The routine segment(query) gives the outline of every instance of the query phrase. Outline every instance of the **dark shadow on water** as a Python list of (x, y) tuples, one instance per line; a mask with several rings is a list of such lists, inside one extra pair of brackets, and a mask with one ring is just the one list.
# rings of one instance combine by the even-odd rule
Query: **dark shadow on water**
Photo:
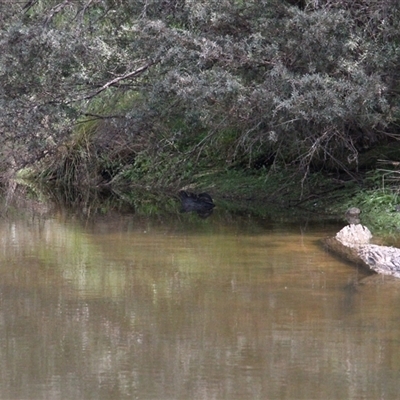
[[(341, 226), (336, 220), (322, 220), (312, 215), (298, 217), (272, 214), (262, 217), (255, 217), (251, 212), (244, 210), (229, 210), (218, 199), (214, 202), (210, 195), (206, 193), (195, 194), (190, 192), (185, 192), (166, 194), (141, 190), (132, 190), (129, 194), (115, 192), (106, 187), (99, 190), (90, 190), (84, 191), (72, 188), (65, 189), (48, 186), (44, 187), (33, 184), (22, 184), (14, 182), (3, 195), (0, 211), (3, 216), (15, 214), (30, 214), (36, 216), (50, 216), (61, 211), (64, 216), (71, 215), (85, 221), (99, 217), (110, 219), (118, 217), (135, 215), (136, 219), (158, 222), (164, 221), (177, 226), (183, 225), (188, 230), (203, 230), (216, 229), (222, 222), (238, 226), (242, 226), (244, 231), (261, 232), (271, 228), (280, 230), (304, 233), (316, 226), (325, 226), (328, 231), (339, 230)], [(212, 214), (213, 218), (207, 218)]]
[(134, 212), (134, 205), (126, 201), (110, 190), (107, 189), (82, 191), (75, 188), (64, 188), (48, 186), (45, 187), (34, 184), (20, 184), (12, 181), (3, 193), (2, 210), (3, 214), (12, 212), (13, 209), (21, 209), (26, 213), (30, 213), (38, 215), (49, 215), (60, 209), (67, 209), (75, 214), (85, 217), (106, 213), (110, 211), (117, 211), (123, 213), (129, 213)]

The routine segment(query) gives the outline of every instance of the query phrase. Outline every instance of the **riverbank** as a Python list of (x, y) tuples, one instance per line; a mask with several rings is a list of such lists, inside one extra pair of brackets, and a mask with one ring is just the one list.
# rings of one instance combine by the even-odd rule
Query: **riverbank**
[(248, 170), (238, 169), (211, 170), (193, 175), (191, 179), (165, 187), (150, 185), (145, 179), (134, 181), (130, 180), (112, 182), (95, 188), (69, 188), (56, 187), (50, 182), (33, 180), (28, 174), (17, 182), (28, 187), (29, 196), (35, 196), (44, 201), (56, 199), (57, 203), (82, 209), (99, 210), (103, 212), (117, 208), (133, 208), (137, 214), (147, 215), (179, 213), (180, 203), (177, 194), (179, 190), (184, 189), (196, 192), (208, 192), (214, 199), (217, 213), (244, 214), (286, 222), (301, 220), (336, 220), (345, 223), (344, 214), (349, 207), (359, 207), (362, 211), (362, 222), (370, 228), (373, 233), (383, 236), (399, 234), (400, 214), (397, 210), (400, 202), (396, 187), (384, 184), (387, 173), (380, 170), (371, 170), (367, 173), (359, 173), (355, 176), (341, 175), (334, 173), (311, 172), (303, 176), (295, 169), (272, 169)]
[(311, 219), (344, 220), (344, 212), (351, 207), (359, 207), (362, 211), (362, 220), (374, 231), (384, 235), (398, 233), (400, 225), (400, 212), (397, 211), (400, 200), (396, 187), (383, 186), (384, 178), (381, 171), (377, 170), (357, 175), (357, 180), (345, 176), (339, 177), (335, 174), (311, 173), (306, 177), (300, 175), (294, 171), (284, 170), (271, 173), (246, 173), (242, 171), (233, 171), (206, 175), (198, 178), (197, 183), (199, 190), (206, 190), (216, 197), (223, 207), (241, 212), (250, 212), (256, 215), (263, 216), (271, 215), (276, 218), (285, 219), (307, 218)]

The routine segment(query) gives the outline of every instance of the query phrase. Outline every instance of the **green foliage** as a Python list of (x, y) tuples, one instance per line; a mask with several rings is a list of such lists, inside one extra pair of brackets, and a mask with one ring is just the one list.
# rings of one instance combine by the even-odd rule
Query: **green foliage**
[(400, 214), (397, 210), (396, 206), (400, 204), (399, 192), (388, 189), (372, 190), (366, 190), (360, 191), (346, 204), (347, 208), (356, 206), (362, 210), (361, 220), (363, 224), (367, 226), (375, 233), (385, 234), (385, 235), (399, 232), (400, 224)]
[(298, 2), (298, 7), (279, 1), (172, 0), (168, 1), (81, 1), (41, 0), (24, 9), (17, 1), (1, 7), (0, 22), (0, 77), (2, 84), (0, 91), (0, 151), (5, 164), (14, 168), (30, 165), (44, 165), (69, 184), (98, 185), (98, 176), (105, 167), (116, 183), (130, 179), (136, 184), (176, 187), (202, 172), (239, 164), (251, 168), (254, 159), (273, 157), (274, 173), (282, 166), (293, 165), (306, 174), (313, 168), (333, 168), (349, 172), (357, 169), (358, 154), (364, 150), (398, 137), (399, 107), (400, 11), (387, 0), (372, 2), (343, 0), (314, 2)]
[(193, 175), (193, 168), (194, 164), (189, 160), (184, 162), (179, 155), (173, 155), (172, 153), (162, 152), (156, 156), (143, 152), (136, 155), (135, 160), (133, 164), (125, 168), (124, 172), (119, 175), (116, 185), (121, 186), (143, 187), (149, 190), (169, 189), (173, 189), (177, 190), (182, 183), (189, 181)]
[(400, 212), (397, 211), (400, 204), (400, 193), (398, 184), (390, 179), (386, 179), (390, 176), (390, 171), (386, 170), (377, 170), (369, 173), (364, 181), (364, 189), (353, 190), (349, 195), (347, 201), (344, 202), (341, 210), (338, 211), (343, 214), (349, 207), (358, 207), (362, 211), (361, 218), (363, 224), (367, 226), (375, 232), (386, 235), (399, 232), (400, 224)]

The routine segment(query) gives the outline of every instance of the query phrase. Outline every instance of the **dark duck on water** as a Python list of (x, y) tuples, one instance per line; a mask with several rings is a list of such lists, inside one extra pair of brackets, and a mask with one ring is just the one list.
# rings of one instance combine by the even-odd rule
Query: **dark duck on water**
[(215, 205), (210, 195), (206, 193), (195, 194), (195, 193), (184, 191), (179, 191), (179, 197), (182, 205), (181, 212), (196, 212), (200, 217), (205, 218), (209, 217), (212, 213)]

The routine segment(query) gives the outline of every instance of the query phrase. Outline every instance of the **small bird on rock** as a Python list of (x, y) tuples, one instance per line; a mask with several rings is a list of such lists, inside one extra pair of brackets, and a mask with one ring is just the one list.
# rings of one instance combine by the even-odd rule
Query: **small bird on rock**
[(349, 224), (353, 224), (355, 225), (360, 224), (360, 217), (361, 211), (360, 209), (355, 207), (352, 207), (348, 209), (345, 214), (346, 219)]

